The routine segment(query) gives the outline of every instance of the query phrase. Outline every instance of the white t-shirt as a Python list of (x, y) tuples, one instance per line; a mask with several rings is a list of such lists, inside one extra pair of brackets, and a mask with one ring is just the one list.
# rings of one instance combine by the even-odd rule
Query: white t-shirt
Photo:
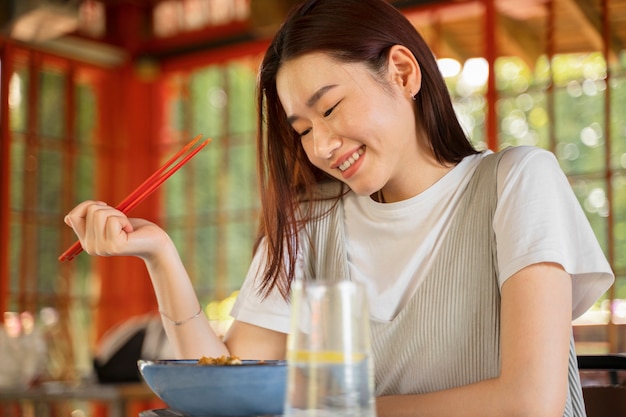
[[(519, 146), (508, 150), (502, 157), (498, 171), (498, 204), (494, 215), (493, 226), (496, 236), (500, 286), (517, 271), (531, 264), (542, 262), (559, 263), (573, 278), (573, 318), (578, 317), (592, 305), (612, 284), (614, 277), (609, 265), (585, 216), (553, 154), (537, 147)], [(412, 296), (427, 274), (447, 231), (462, 193), (481, 159), (492, 152), (487, 152), (467, 157), (431, 187), (413, 198), (399, 202), (382, 204), (374, 201), (369, 197), (348, 193), (344, 198), (345, 242), (351, 279), (364, 283), (367, 289), (371, 318), (384, 321), (392, 320)], [(256, 283), (257, 271), (262, 270), (266, 254), (261, 248), (255, 256), (231, 314), (235, 319), (285, 333), (289, 331), (290, 306), (276, 290), (264, 301), (258, 294)]]

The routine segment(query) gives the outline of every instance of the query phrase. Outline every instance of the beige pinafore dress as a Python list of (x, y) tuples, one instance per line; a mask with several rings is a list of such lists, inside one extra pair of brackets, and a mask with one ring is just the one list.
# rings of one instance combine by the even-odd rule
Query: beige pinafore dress
[[(424, 393), (447, 389), (495, 377), (499, 374), (500, 299), (495, 236), (492, 226), (492, 219), (497, 202), (496, 173), (502, 151), (484, 157), (465, 190), (449, 230), (435, 262), (423, 283), (397, 316), (390, 323), (370, 319), (375, 370), (375, 391), (377, 396), (397, 394)], [(344, 243), (343, 209), (341, 201), (333, 206), (331, 200), (315, 203), (317, 213), (329, 213), (306, 227), (306, 236), (301, 239), (305, 265), (305, 279), (350, 279)], [(572, 337), (569, 358), (569, 390), (564, 417), (585, 417), (585, 412), (574, 346)]]

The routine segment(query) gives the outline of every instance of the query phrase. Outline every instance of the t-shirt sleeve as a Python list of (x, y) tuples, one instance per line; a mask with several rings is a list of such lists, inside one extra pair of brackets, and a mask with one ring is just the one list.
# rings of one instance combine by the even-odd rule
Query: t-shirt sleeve
[(250, 265), (247, 275), (231, 311), (231, 316), (236, 320), (244, 322), (275, 331), (288, 334), (290, 326), (290, 306), (289, 302), (285, 300), (279, 290), (275, 288), (265, 299), (259, 292), (261, 275), (260, 271), (265, 270), (265, 260), (267, 259), (265, 245), (261, 244), (255, 254)]
[(496, 236), (500, 286), (515, 273), (527, 266), (542, 262), (553, 262), (561, 265), (572, 276), (573, 301), (573, 318), (580, 316), (610, 287), (614, 280), (614, 275), (591, 227), (566, 177), (552, 153), (535, 147), (521, 146), (506, 151), (501, 160), (498, 172), (498, 203), (494, 216), (494, 228)]

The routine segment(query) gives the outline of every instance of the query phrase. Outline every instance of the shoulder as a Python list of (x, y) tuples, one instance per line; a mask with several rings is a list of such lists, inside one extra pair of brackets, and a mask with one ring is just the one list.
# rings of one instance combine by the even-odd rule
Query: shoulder
[(492, 150), (488, 149), (476, 154), (471, 155), (465, 158), (464, 161), (471, 161), (484, 163), (489, 160), (498, 160), (500, 166), (505, 168), (505, 170), (519, 168), (530, 162), (541, 163), (554, 163), (558, 164), (557, 160), (554, 154), (548, 150), (534, 146), (526, 145), (510, 146), (496, 152)]
[(535, 170), (552, 169), (556, 168), (560, 171), (558, 162), (554, 154), (547, 150), (533, 146), (517, 146), (507, 148), (499, 152), (502, 154), (499, 168), (499, 172), (509, 173), (531, 169)]
[(566, 177), (561, 169), (557, 159), (553, 153), (547, 150), (533, 146), (517, 146), (504, 149), (500, 151), (501, 157), (497, 172), (498, 180), (498, 187), (501, 192), (508, 187), (513, 185), (517, 186), (523, 183), (528, 184), (533, 183), (537, 185), (543, 184), (546, 185), (550, 184), (559, 187), (569, 185)]

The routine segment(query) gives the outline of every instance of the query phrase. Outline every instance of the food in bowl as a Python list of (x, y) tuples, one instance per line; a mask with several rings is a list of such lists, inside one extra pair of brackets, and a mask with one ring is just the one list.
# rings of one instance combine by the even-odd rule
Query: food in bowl
[(241, 359), (236, 356), (230, 356), (210, 357), (202, 356), (198, 361), (199, 364), (206, 365), (241, 365), (242, 363)]
[(287, 368), (286, 361), (272, 361), (242, 360), (240, 365), (212, 365), (200, 364), (198, 360), (138, 360), (138, 366), (143, 379), (156, 395), (166, 403), (168, 407), (186, 416), (194, 417), (207, 416), (243, 416), (276, 415), (282, 414), (286, 390)]

